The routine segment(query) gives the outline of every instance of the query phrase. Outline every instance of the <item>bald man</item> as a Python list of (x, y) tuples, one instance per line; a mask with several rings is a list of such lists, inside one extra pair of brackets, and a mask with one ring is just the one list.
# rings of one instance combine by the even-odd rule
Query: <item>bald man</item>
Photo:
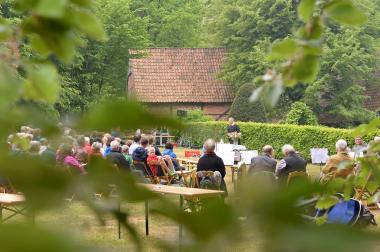
[(274, 151), (272, 146), (268, 145), (267, 145), (263, 147), (261, 156), (255, 157), (251, 159), (251, 163), (249, 171), (250, 173), (255, 172), (266, 171), (270, 172), (275, 173), (277, 162), (273, 157), (274, 155)]

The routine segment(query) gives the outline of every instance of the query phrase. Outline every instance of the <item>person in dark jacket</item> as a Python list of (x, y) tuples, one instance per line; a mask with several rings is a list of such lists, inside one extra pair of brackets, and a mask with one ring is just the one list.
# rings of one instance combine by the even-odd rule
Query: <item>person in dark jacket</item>
[(119, 169), (123, 171), (127, 171), (130, 172), (131, 170), (130, 166), (128, 162), (124, 156), (120, 151), (120, 146), (119, 142), (114, 140), (115, 141), (112, 141), (110, 145), (111, 149), (108, 155), (106, 156), (107, 160), (111, 161), (114, 165), (115, 163)]
[(306, 161), (298, 154), (296, 152), (293, 146), (287, 144), (282, 147), (282, 151), (285, 157), (280, 162), (278, 168), (277, 166), (276, 175), (280, 181), (285, 181), (291, 172), (300, 171), (306, 172), (307, 161)]
[(240, 128), (235, 122), (234, 118), (230, 117), (228, 122), (229, 124), (227, 128), (227, 132), (228, 138), (230, 144), (236, 144), (240, 145), (240, 137), (241, 135)]
[(132, 158), (133, 159), (135, 168), (140, 171), (143, 172), (144, 175), (151, 175), (151, 172), (147, 163), (148, 152), (146, 148), (148, 147), (148, 140), (146, 137), (142, 137), (140, 143), (140, 145), (133, 151)]
[(267, 145), (263, 147), (261, 156), (255, 157), (251, 159), (251, 163), (249, 171), (250, 173), (255, 172), (265, 171), (275, 173), (276, 169), (277, 161), (273, 158), (274, 152), (273, 147), (269, 145)]
[(215, 172), (217, 171), (221, 174), (222, 178), (221, 185), (220, 184), (221, 189), (225, 191), (227, 194), (227, 188), (224, 179), (226, 172), (225, 166), (223, 160), (215, 154), (215, 148), (216, 144), (214, 140), (210, 139), (208, 139), (204, 144), (205, 153), (204, 154), (199, 160), (197, 166), (197, 172), (204, 171), (211, 171)]

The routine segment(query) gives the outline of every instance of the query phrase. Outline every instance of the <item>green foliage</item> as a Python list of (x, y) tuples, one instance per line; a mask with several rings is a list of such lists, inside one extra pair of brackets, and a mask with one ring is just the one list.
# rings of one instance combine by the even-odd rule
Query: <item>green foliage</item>
[(203, 114), (205, 113), (201, 110), (190, 110), (188, 111), (187, 112), (187, 116), (183, 118), (181, 118), (181, 121), (186, 123), (191, 122), (201, 122), (214, 121), (214, 118), (210, 116)]
[(287, 115), (285, 121), (285, 123), (289, 124), (302, 125), (318, 125), (318, 122), (316, 117), (313, 112), (305, 103), (300, 102), (296, 102), (292, 105), (291, 109)]
[[(236, 90), (246, 83), (255, 83), (264, 87), (256, 92), (253, 98), (259, 99), (269, 106), (274, 106), (286, 86), (287, 93), (295, 86), (310, 84), (308, 88), (304, 88), (296, 101), (303, 100), (304, 95), (306, 102), (323, 122), (330, 124), (335, 120), (336, 126), (345, 127), (370, 120), (374, 114), (364, 109), (363, 104), (365, 97), (359, 87), (376, 84), (374, 76), (378, 65), (377, 49), (379, 42), (379, 34), (378, 30), (380, 26), (378, 14), (380, 7), (376, 1), (352, 1), (348, 0), (336, 1), (325, 1), (305, 0), (301, 1), (279, 0), (242, 1), (212, 1), (209, 14), (214, 18), (214, 13), (219, 13), (216, 18), (208, 19), (211, 45), (227, 47), (229, 52), (220, 77), (231, 84)], [(340, 24), (351, 25), (363, 24), (366, 15), (371, 21), (360, 27), (352, 27), (340, 26), (330, 20), (336, 21)], [(295, 19), (296, 11), (304, 25)], [(270, 56), (266, 51), (272, 42)], [(266, 71), (265, 80), (261, 77)]]
[[(256, 150), (261, 150), (263, 146), (269, 144), (274, 147), (277, 159), (282, 157), (281, 148), (284, 144), (291, 144), (306, 158), (310, 160), (310, 149), (319, 147), (322, 148), (328, 148), (330, 154), (335, 153), (335, 144), (338, 139), (345, 139), (352, 147), (354, 138), (352, 130), (330, 128), (322, 126), (309, 126), (287, 125), (280, 124), (250, 123), (243, 123), (238, 122), (242, 135), (241, 139), (243, 144), (249, 149)], [(212, 138), (218, 141), (223, 138), (226, 143), (227, 134), (226, 132), (227, 122), (207, 122), (190, 124), (182, 132), (183, 138), (191, 139), (194, 144), (201, 146), (207, 138)], [(373, 138), (375, 132), (364, 136), (367, 143)]]
[(202, 11), (203, 4), (202, 0), (185, 1), (179, 0), (153, 1), (145, 0), (133, 0), (131, 4), (131, 10), (148, 21), (148, 25), (147, 29), (149, 34), (149, 39), (155, 47), (197, 47), (200, 41), (203, 9)]
[[(321, 71), (317, 80), (308, 87), (305, 92), (305, 102), (320, 116), (327, 115), (327, 118), (338, 126), (343, 127), (352, 125), (358, 122), (367, 122), (373, 118), (375, 114), (363, 108), (363, 104), (366, 98), (363, 93), (366, 85), (374, 85), (373, 76), (376, 70), (378, 61), (373, 46), (374, 41), (372, 35), (367, 41), (362, 38), (364, 31), (353, 29), (343, 28), (334, 34), (330, 28), (326, 33), (326, 42), (324, 48), (324, 54), (322, 58)], [(369, 47), (364, 44), (369, 42)]]
[(248, 122), (249, 121), (262, 122), (266, 122), (267, 120), (265, 109), (263, 105), (260, 101), (253, 103), (249, 102), (249, 98), (251, 94), (255, 88), (255, 86), (251, 84), (246, 84), (241, 86), (235, 97), (235, 98), (231, 107), (230, 114), (231, 117), (238, 121)]
[(107, 98), (115, 96), (121, 97), (125, 95), (125, 91), (129, 69), (128, 62), (131, 57), (129, 50), (134, 49), (141, 49), (150, 45), (147, 30), (147, 19), (139, 16), (131, 10), (131, 1), (127, 0), (108, 1), (102, 0), (96, 0), (94, 4), (94, 11), (102, 22), (106, 33), (108, 37), (108, 41), (97, 41), (89, 39), (82, 39), (86, 46), (81, 49), (70, 66), (64, 65), (60, 65), (60, 72), (63, 77), (62, 84), (63, 89), (57, 107), (61, 113), (77, 111), (85, 111), (90, 107)]
[[(242, 183), (241, 191), (235, 192), (239, 197), (239, 204), (226, 204), (220, 200), (204, 201), (204, 210), (196, 214), (185, 212), (160, 194), (155, 194), (141, 187), (131, 174), (116, 173), (113, 167), (103, 159), (93, 159), (86, 165), (90, 172), (86, 178), (71, 176), (35, 157), (8, 155), (8, 147), (0, 144), (0, 174), (10, 179), (24, 194), (31, 210), (38, 211), (63, 206), (63, 196), (76, 190), (76, 196), (92, 209), (101, 223), (105, 223), (105, 217), (111, 214), (120, 221), (136, 245), (136, 250), (143, 251), (143, 244), (135, 227), (130, 222), (128, 210), (119, 211), (113, 199), (105, 197), (100, 201), (93, 201), (88, 197), (95, 192), (102, 191), (110, 184), (116, 185), (120, 201), (137, 202), (154, 201), (149, 211), (163, 216), (184, 226), (192, 239), (183, 246), (184, 251), (214, 251), (223, 249), (225, 244), (232, 245), (241, 242), (243, 231), (237, 216), (248, 216), (244, 225), (248, 230), (257, 229), (264, 238), (262, 251), (327, 251), (333, 248), (337, 251), (357, 251), (365, 247), (371, 251), (378, 242), (378, 235), (374, 231), (358, 230), (342, 226), (329, 226), (318, 227), (303, 224), (299, 213), (294, 207), (300, 200), (311, 195), (321, 198), (319, 205), (329, 206), (331, 202), (325, 202), (338, 191), (344, 191), (348, 199), (354, 187), (366, 188), (371, 191), (380, 184), (379, 159), (375, 155), (360, 159), (362, 167), (358, 175), (331, 185), (303, 184), (281, 188), (274, 187), (259, 175), (252, 176)], [(93, 15), (89, 13), (92, 1), (86, 0), (37, 0), (29, 1), (18, 0), (10, 2), (20, 11), (20, 20), (5, 28), (0, 36), (11, 44), (15, 41), (17, 45), (24, 41), (31, 44), (28, 56), (6, 51), (0, 69), (0, 88), (2, 96), (0, 100), (0, 138), (4, 139), (7, 134), (22, 122), (29, 121), (33, 124), (37, 121), (53, 126), (42, 113), (28, 113), (16, 106), (24, 95), (31, 100), (50, 102), (57, 96), (58, 79), (53, 68), (44, 66), (58, 61), (71, 59), (77, 45), (86, 39), (78, 39), (88, 34), (103, 39), (103, 32)], [(311, 147), (328, 147), (332, 153), (333, 144), (339, 138), (349, 138), (353, 132), (322, 127), (241, 123), (244, 141), (249, 149), (259, 149), (265, 144), (272, 143), (278, 152), (282, 144), (291, 143), (307, 157)], [(176, 121), (148, 113), (135, 103), (114, 101), (105, 105), (97, 104), (78, 126), (87, 129), (97, 127), (101, 129), (118, 126), (129, 127), (161, 125), (177, 126)], [(1, 225), (0, 230), (0, 240), (5, 251), (88, 251), (63, 235), (58, 235), (35, 227), (20, 225)], [(250, 12), (277, 14), (285, 18), (288, 13), (279, 7), (286, 7), (291, 2), (279, 1), (280, 5), (267, 1), (268, 5), (256, 6), (265, 8), (245, 8), (250, 1), (231, 0), (227, 3), (237, 2), (236, 8), (244, 14), (240, 20), (247, 24), (254, 23), (253, 28), (240, 23), (243, 33), (250, 33), (251, 29), (269, 27), (275, 31), (289, 33), (281, 29), (281, 21), (272, 23), (269, 18), (263, 22), (253, 22), (249, 17)], [(189, 135), (197, 141), (203, 141), (206, 136), (217, 139), (226, 135), (226, 123), (197, 123), (188, 128)], [(300, 64), (315, 62), (308, 57), (319, 55), (319, 51), (314, 48), (300, 45), (296, 40), (297, 48), (302, 47), (302, 57), (289, 59), (296, 66), (287, 72), (296, 74), (296, 78), (309, 78), (316, 70), (304, 71)], [(356, 14), (348, 0), (341, 0), (342, 4), (327, 12), (333, 19), (349, 23), (359, 22), (358, 17), (348, 17), (342, 14)], [(302, 19), (310, 18), (313, 1), (305, 1), (300, 11)], [(380, 126), (378, 120), (360, 128), (361, 133), (375, 132)], [(310, 38), (317, 38), (322, 31), (317, 23), (310, 23), (313, 32), (305, 31)], [(74, 80), (73, 74), (62, 78), (62, 87)], [(168, 250), (177, 251), (178, 247), (166, 243), (161, 246)], [(262, 88), (270, 93), (278, 93), (278, 86)], [(242, 40), (238, 32), (236, 36), (226, 37), (226, 40)], [(227, 17), (238, 17), (239, 12), (229, 11)], [(83, 54), (76, 57), (80, 64), (87, 59)], [(363, 183), (370, 172), (373, 176), (370, 183)], [(293, 52), (282, 45), (276, 51)], [(84, 79), (93, 77), (79, 72), (79, 76)], [(379, 146), (371, 146), (370, 151), (379, 151)], [(15, 242), (15, 238), (23, 237), (22, 242)], [(70, 90), (64, 95), (78, 94)], [(48, 85), (46, 92), (38, 89)], [(24, 77), (29, 80), (27, 91)], [(46, 80), (41, 79), (43, 74), (50, 78)], [(251, 40), (241, 44), (250, 46)], [(363, 41), (372, 42), (363, 35)], [(370, 28), (376, 34), (376, 26)], [(78, 89), (84, 88), (76, 82)], [(266, 4), (263, 0), (256, 3)], [(15, 38), (7, 37), (11, 33)]]
[(296, 10), (292, 1), (286, 0), (266, 0), (250, 1), (246, 0), (228, 1), (222, 1), (213, 1), (209, 9), (208, 29), (211, 34), (210, 38), (212, 46), (219, 46), (228, 48), (230, 53), (225, 63), (222, 73), (222, 78), (233, 85), (237, 91), (239, 87), (246, 83), (252, 83), (255, 78), (263, 74), (269, 66), (269, 62), (266, 58), (268, 48), (271, 42), (277, 39), (286, 37), (291, 34), (292, 27), (296, 22)]

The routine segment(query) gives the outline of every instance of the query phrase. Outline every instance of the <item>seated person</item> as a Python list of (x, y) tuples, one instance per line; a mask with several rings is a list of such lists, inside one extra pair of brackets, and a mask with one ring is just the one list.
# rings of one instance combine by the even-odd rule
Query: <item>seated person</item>
[(165, 148), (163, 152), (163, 156), (169, 156), (171, 159), (173, 163), (174, 167), (176, 171), (183, 169), (185, 168), (181, 167), (180, 166), (177, 157), (173, 150), (174, 149), (174, 145), (171, 143), (169, 142), (165, 144)]
[(269, 145), (267, 145), (263, 147), (261, 156), (255, 157), (251, 159), (251, 163), (249, 171), (249, 173), (255, 172), (266, 171), (270, 172), (275, 173), (276, 169), (277, 161), (273, 158), (274, 152), (273, 147)]
[(156, 141), (156, 137), (153, 135), (149, 135), (148, 138), (148, 143), (149, 147), (153, 147), (155, 150), (155, 154), (158, 156), (165, 156), (163, 155), (162, 155), (158, 147), (155, 145)]
[(217, 171), (219, 172), (222, 178), (221, 181), (220, 188), (226, 192), (227, 194), (227, 189), (226, 184), (224, 180), (225, 174), (226, 176), (226, 171), (223, 160), (215, 154), (215, 150), (216, 144), (214, 140), (210, 139), (208, 139), (204, 144), (205, 153), (204, 154), (199, 160), (197, 166), (197, 174), (198, 172), (207, 171), (211, 171), (215, 173)]
[[(140, 143), (138, 147), (133, 151), (132, 158), (133, 159), (135, 168), (140, 171), (144, 173), (144, 175), (152, 175), (150, 170), (147, 164), (147, 158), (148, 154), (146, 149), (148, 145), (148, 139), (144, 137), (142, 137), (140, 141)], [(129, 153), (131, 153), (131, 151), (132, 145), (129, 150)]]
[(330, 157), (325, 166), (322, 170), (322, 174), (321, 181), (325, 182), (329, 181), (335, 177), (340, 177), (345, 178), (352, 174), (353, 170), (354, 170), (354, 166), (352, 158), (350, 157), (347, 151), (347, 143), (346, 141), (341, 139), (336, 142), (336, 148), (337, 154)]
[(39, 155), (40, 147), (40, 142), (38, 141), (32, 141), (30, 142), (29, 155), (33, 156), (37, 156)]
[(107, 160), (111, 161), (112, 163), (117, 165), (117, 167), (121, 170), (130, 172), (131, 170), (129, 164), (122, 153), (120, 151), (120, 146), (119, 142), (114, 140), (110, 143), (110, 147), (111, 149), (107, 156), (106, 155)]
[(102, 150), (102, 144), (99, 142), (94, 142), (91, 147), (91, 152), (90, 157), (103, 157)]
[(161, 176), (159, 172), (159, 168), (164, 169), (165, 173), (171, 175), (169, 176), (174, 176), (176, 175), (172, 161), (170, 157), (168, 156), (163, 157), (155, 155), (155, 148), (151, 147), (148, 149), (148, 153), (147, 162), (153, 174), (153, 175), (157, 176), (157, 175)]
[(129, 155), (129, 146), (127, 145), (123, 145), (121, 149), (122, 153), (127, 161), (132, 168), (133, 166), (133, 161), (132, 156)]
[(133, 141), (129, 147), (129, 154), (132, 155), (133, 155), (133, 153), (137, 148), (141, 146), (141, 142), (142, 136), (140, 135), (136, 135), (133, 137)]
[(55, 164), (56, 158), (56, 152), (52, 149), (48, 143), (47, 139), (45, 138), (41, 138), (41, 145), (39, 154), (43, 160), (50, 164)]
[(77, 140), (77, 144), (75, 152), (75, 156), (78, 161), (83, 164), (84, 163), (88, 163), (88, 154), (86, 150), (85, 151), (86, 141), (84, 136), (79, 136)]
[(108, 155), (111, 150), (110, 144), (113, 140), (113, 137), (108, 133), (104, 134), (104, 135), (102, 139), (103, 146), (102, 153), (104, 157)]
[(56, 156), (57, 164), (65, 166), (72, 168), (77, 171), (82, 175), (86, 174), (84, 167), (74, 156), (72, 148), (72, 145), (66, 144), (62, 144), (59, 148)]
[(286, 181), (287, 177), (288, 177), (289, 173), (293, 172), (298, 171), (306, 172), (307, 161), (302, 158), (299, 154), (297, 154), (293, 146), (292, 146), (288, 144), (282, 147), (282, 151), (284, 155), (284, 157), (280, 162), (278, 167), (277, 168), (276, 173), (276, 177), (282, 182)]

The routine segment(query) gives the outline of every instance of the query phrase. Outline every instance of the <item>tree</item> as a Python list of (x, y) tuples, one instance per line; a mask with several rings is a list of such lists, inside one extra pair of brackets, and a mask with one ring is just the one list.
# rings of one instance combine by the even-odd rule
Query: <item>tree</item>
[[(226, 61), (220, 77), (235, 87), (236, 92), (241, 85), (251, 82), (257, 77), (262, 75), (269, 66), (269, 62), (266, 57), (270, 43), (277, 39), (289, 36), (292, 32), (292, 28), (296, 22), (296, 5), (290, 0), (258, 0), (254, 1), (246, 0), (227, 0), (229, 1), (215, 0), (210, 8), (208, 23), (210, 38), (213, 46), (227, 47), (230, 53)], [(214, 13), (218, 13), (216, 17)]]
[(131, 6), (132, 11), (137, 13), (142, 18), (146, 18), (148, 22), (147, 32), (148, 31), (150, 40), (155, 47), (196, 47), (199, 45), (201, 38), (201, 34), (203, 14), (203, 0), (197, 0), (188, 1), (178, 0), (153, 1), (149, 0), (133, 0)]
[(214, 121), (214, 118), (210, 116), (203, 114), (205, 113), (201, 110), (191, 110), (187, 111), (187, 116), (180, 120), (190, 123), (195, 122), (201, 122)]
[(246, 84), (240, 87), (237, 93), (230, 110), (230, 116), (234, 118), (235, 120), (240, 121), (246, 122), (250, 121), (261, 122), (266, 122), (267, 120), (264, 105), (260, 102), (252, 103), (248, 102), (252, 92), (255, 88), (255, 86), (251, 84)]
[[(147, 29), (147, 19), (137, 16), (130, 8), (131, 0), (117, 0), (113, 1), (97, 0), (94, 6), (94, 11), (103, 23), (108, 37), (108, 41), (98, 41), (90, 39), (82, 39), (85, 45), (76, 56), (74, 62), (69, 66), (60, 64), (60, 72), (63, 76), (63, 86), (65, 90), (61, 93), (61, 98), (57, 107), (61, 113), (74, 110), (85, 111), (90, 105), (99, 101), (106, 97), (119, 96), (124, 96), (129, 71), (128, 64), (130, 57), (131, 59), (130, 49), (142, 49), (146, 47), (150, 44)], [(78, 94), (81, 98), (78, 100)], [(73, 94), (69, 96), (65, 94)]]
[(317, 80), (310, 85), (306, 90), (305, 95), (305, 101), (320, 117), (324, 117), (330, 124), (341, 127), (345, 127), (362, 122), (367, 122), (374, 117), (374, 113), (367, 110), (362, 106), (366, 98), (363, 93), (366, 85), (371, 85), (372, 79), (376, 69), (377, 62), (377, 57), (373, 49), (364, 47), (360, 40), (362, 31), (342, 28), (334, 34), (330, 29), (326, 34), (326, 42), (322, 59), (321, 70)]
[[(363, 108), (364, 97), (363, 92), (366, 86), (375, 85), (374, 74), (378, 66), (377, 50), (379, 42), (379, 1), (354, 1), (362, 10), (369, 15), (370, 22), (361, 27), (356, 28), (341, 26), (331, 20), (326, 22), (326, 33), (320, 38), (323, 27), (321, 19), (311, 19), (310, 24), (314, 25), (314, 33), (308, 37), (307, 30), (301, 26), (294, 36), (291, 27), (302, 25), (295, 18), (295, 14), (299, 1), (282, 0), (258, 1), (232, 0), (228, 1), (214, 1), (212, 13), (218, 10), (220, 14), (209, 22), (211, 35), (211, 39), (215, 41), (215, 45), (227, 47), (230, 51), (220, 76), (237, 89), (245, 83), (254, 83), (256, 78), (262, 76), (270, 66), (283, 75), (279, 78), (285, 82), (287, 96), (293, 101), (305, 101), (324, 122), (335, 120), (340, 123), (334, 126), (344, 127), (362, 122), (367, 122), (374, 115)], [(297, 42), (311, 40), (304, 44), (305, 49), (299, 51), (295, 50)], [(293, 62), (289, 61), (280, 64), (282, 52), (285, 56), (283, 60), (289, 60), (289, 55), (293, 54)], [(363, 15), (355, 13), (355, 22), (363, 22)], [(273, 41), (272, 54), (268, 57), (267, 49)], [(322, 54), (321, 64), (316, 56), (311, 53)], [(301, 70), (303, 65), (309, 65), (308, 71)], [(319, 45), (326, 41), (323, 52)], [(350, 24), (353, 19), (345, 19), (346, 24)], [(303, 20), (308, 19), (310, 15), (305, 13)], [(314, 14), (322, 11), (316, 7)], [(308, 1), (305, 7), (315, 1)], [(325, 15), (331, 15), (328, 9)], [(267, 94), (274, 100), (273, 94)], [(281, 90), (269, 88), (265, 90)]]
[(305, 103), (301, 102), (294, 102), (290, 110), (286, 117), (285, 123), (289, 124), (302, 125), (318, 125), (317, 117), (315, 116), (313, 112)]

